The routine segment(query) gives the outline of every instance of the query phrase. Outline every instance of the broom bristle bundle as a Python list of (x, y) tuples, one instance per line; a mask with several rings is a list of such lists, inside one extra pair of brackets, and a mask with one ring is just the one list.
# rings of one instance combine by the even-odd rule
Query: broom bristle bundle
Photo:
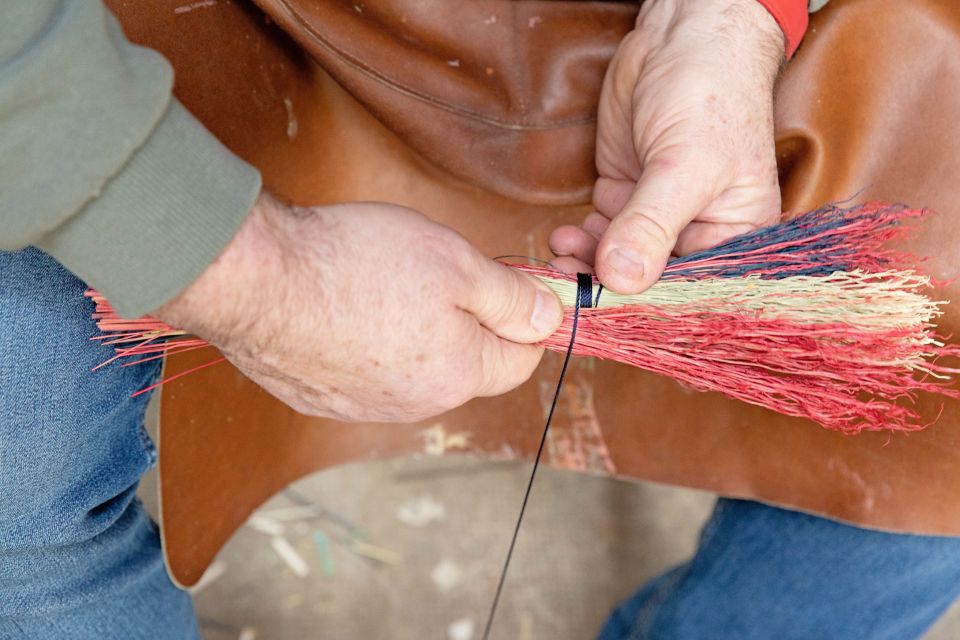
[[(784, 223), (743, 235), (708, 250), (670, 261), (660, 281), (638, 296), (622, 296), (594, 285), (598, 306), (581, 310), (573, 354), (614, 360), (671, 377), (698, 390), (713, 391), (847, 433), (869, 430), (911, 431), (925, 427), (914, 405), (922, 392), (960, 398), (952, 379), (960, 370), (940, 363), (944, 357), (960, 357), (960, 349), (937, 335), (934, 323), (945, 303), (929, 299), (930, 279), (912, 268), (918, 260), (887, 246), (908, 232), (902, 221), (924, 214), (898, 205), (871, 204), (846, 208), (829, 205)], [(95, 337), (117, 348), (113, 360), (128, 359), (130, 364), (207, 346), (205, 342), (149, 318), (130, 321), (120, 318), (97, 292), (87, 292), (96, 302), (95, 318), (104, 335)], [(576, 278), (542, 267), (511, 265), (543, 280), (563, 300), (567, 313), (562, 327), (544, 343), (547, 348), (563, 352), (569, 346)]]

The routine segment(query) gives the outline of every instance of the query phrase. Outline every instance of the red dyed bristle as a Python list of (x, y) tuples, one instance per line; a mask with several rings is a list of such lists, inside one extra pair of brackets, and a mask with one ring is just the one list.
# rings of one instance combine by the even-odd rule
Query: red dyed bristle
[[(735, 238), (716, 247), (670, 262), (659, 284), (638, 298), (621, 299), (615, 306), (581, 309), (573, 354), (610, 359), (670, 377), (699, 390), (720, 392), (730, 397), (790, 415), (810, 419), (830, 429), (851, 433), (867, 430), (912, 431), (926, 426), (914, 405), (921, 393), (960, 398), (952, 379), (960, 370), (942, 362), (960, 357), (960, 347), (946, 344), (932, 325), (941, 305), (926, 298), (929, 280), (911, 269), (920, 261), (887, 246), (907, 233), (901, 222), (924, 214), (901, 206), (871, 203), (847, 208), (828, 205), (790, 221)], [(103, 364), (125, 359), (125, 366), (208, 346), (205, 341), (174, 330), (153, 318), (126, 320), (117, 316), (106, 300), (91, 290), (98, 326), (105, 334), (92, 338), (115, 347), (115, 356)], [(575, 277), (539, 267), (512, 265), (557, 287), (574, 287)], [(573, 309), (569, 306), (563, 326), (543, 344), (551, 350), (567, 351), (572, 325)], [(196, 368), (223, 362), (222, 358)]]

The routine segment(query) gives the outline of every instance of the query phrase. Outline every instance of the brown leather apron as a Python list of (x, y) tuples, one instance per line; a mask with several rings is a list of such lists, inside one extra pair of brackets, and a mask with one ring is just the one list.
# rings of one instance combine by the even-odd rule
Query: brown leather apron
[[(634, 4), (610, 2), (269, 0), (204, 3), (110, 1), (131, 39), (163, 52), (177, 69), (176, 94), (224, 143), (262, 170), (267, 189), (300, 205), (376, 199), (409, 205), (462, 232), (488, 254), (548, 255), (544, 239), (557, 224), (580, 220), (590, 199), (595, 106), (604, 67), (637, 11)], [(579, 360), (569, 374), (546, 455), (547, 463), (586, 472), (671, 483), (784, 505), (873, 528), (960, 535), (960, 404), (951, 401), (936, 426), (910, 436), (875, 433), (849, 437), (712, 394), (694, 393), (667, 379), (611, 363)], [(777, 100), (778, 154), (786, 209), (797, 210), (856, 195), (935, 208), (911, 248), (931, 258), (925, 267), (940, 279), (956, 278), (960, 224), (960, 4), (953, 0), (835, 0), (814, 18), (805, 43), (781, 80)], [(512, 459), (532, 457), (560, 360), (550, 353), (531, 381), (504, 397), (478, 400), (429, 422), (412, 425), (345, 424), (303, 417), (287, 409), (225, 364), (168, 384), (163, 393), (160, 468), (162, 524), (168, 564), (176, 581), (192, 585), (227, 538), (261, 502), (297, 477), (334, 465), (411, 454), (464, 453)], [(958, 300), (942, 321), (944, 332), (960, 329), (960, 284), (950, 284), (937, 294)], [(168, 375), (207, 359), (210, 354), (190, 354), (168, 363)]]

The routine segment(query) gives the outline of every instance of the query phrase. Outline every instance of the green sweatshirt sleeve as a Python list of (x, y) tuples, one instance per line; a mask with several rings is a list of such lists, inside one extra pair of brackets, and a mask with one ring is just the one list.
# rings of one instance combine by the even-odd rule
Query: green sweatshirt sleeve
[(173, 74), (170, 65), (159, 53), (128, 43), (115, 19), (98, 0), (14, 0), (5, 4), (0, 22), (0, 250), (16, 250), (32, 244), (47, 252), (82, 279), (105, 294), (123, 315), (137, 316), (159, 307), (189, 285), (215, 258), (239, 227), (260, 191), (260, 174), (225, 148), (171, 96)]

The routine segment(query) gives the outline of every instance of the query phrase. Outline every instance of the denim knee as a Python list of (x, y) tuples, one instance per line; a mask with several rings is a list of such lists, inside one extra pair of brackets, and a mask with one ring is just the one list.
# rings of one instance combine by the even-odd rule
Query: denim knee
[[(158, 375), (159, 362), (129, 367), (109, 366), (92, 373), (91, 369), (112, 355), (112, 348), (90, 339), (96, 334), (92, 303), (83, 296), (85, 285), (45, 254), (33, 248), (17, 252), (0, 252), (0, 363), (0, 591), (44, 583), (44, 577), (58, 565), (65, 581), (84, 579), (79, 572), (86, 558), (108, 549), (115, 553), (117, 541), (130, 534), (134, 521), (147, 519), (133, 503), (139, 478), (156, 460), (156, 452), (143, 427), (143, 416), (148, 396), (130, 397), (133, 392), (148, 385)], [(151, 526), (142, 521), (136, 528), (144, 542)], [(10, 599), (0, 597), (0, 608)]]

